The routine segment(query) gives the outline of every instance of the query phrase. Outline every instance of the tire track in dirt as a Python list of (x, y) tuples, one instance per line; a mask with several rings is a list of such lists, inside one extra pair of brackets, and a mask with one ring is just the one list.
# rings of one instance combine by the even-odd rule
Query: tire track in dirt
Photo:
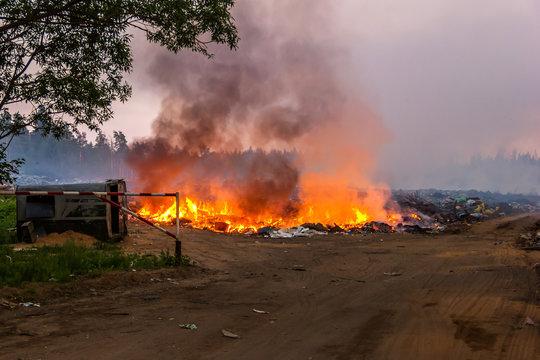
[[(103, 291), (97, 298), (82, 292), (78, 298), (58, 299), (39, 308), (45, 313), (38, 322), (22, 316), (26, 309), (0, 313), (4, 334), (1, 340), (0, 358), (96, 358), (165, 359), (176, 358), (203, 359), (366, 359), (414, 358), (419, 359), (534, 359), (538, 354), (538, 327), (522, 326), (526, 315), (539, 322), (535, 278), (530, 266), (540, 260), (539, 253), (524, 253), (505, 245), (493, 245), (498, 235), (493, 225), (482, 224), (481, 230), (455, 235), (382, 234), (363, 236), (330, 235), (308, 239), (267, 239), (187, 231), (184, 243), (185, 252), (201, 264), (185, 277), (157, 283), (146, 281)], [(13, 334), (13, 326), (62, 327), (62, 331), (33, 336)], [(222, 327), (240, 334), (240, 339), (234, 340), (221, 336)], [(199, 328), (193, 331), (182, 329), (177, 325), (184, 322), (195, 322)], [(143, 301), (140, 295), (159, 295), (160, 300)], [(270, 311), (270, 315), (253, 313), (253, 308)], [(511, 231), (505, 230), (502, 239), (511, 239)], [(295, 271), (293, 265), (303, 265), (305, 271)], [(130, 315), (102, 315), (123, 311)], [(522, 226), (518, 220), (513, 231)], [(401, 276), (388, 276), (394, 272)], [(489, 241), (482, 235), (489, 234)]]

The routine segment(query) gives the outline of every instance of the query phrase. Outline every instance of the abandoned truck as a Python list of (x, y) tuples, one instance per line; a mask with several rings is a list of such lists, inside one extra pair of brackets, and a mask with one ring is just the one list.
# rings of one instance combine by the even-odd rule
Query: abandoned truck
[[(92, 236), (102, 241), (123, 239), (127, 233), (127, 218), (126, 214), (95, 196), (91, 195), (16, 195), (17, 217), (17, 232), (18, 240), (22, 242), (35, 242), (36, 238), (52, 233), (60, 233), (70, 230)], [(17, 186), (16, 191), (60, 192), (64, 191), (75, 192), (126, 192), (126, 185), (124, 180), (115, 179), (99, 183), (62, 184), (54, 185), (31, 185)], [(108, 197), (112, 201), (126, 207), (127, 203), (126, 196), (115, 196)]]

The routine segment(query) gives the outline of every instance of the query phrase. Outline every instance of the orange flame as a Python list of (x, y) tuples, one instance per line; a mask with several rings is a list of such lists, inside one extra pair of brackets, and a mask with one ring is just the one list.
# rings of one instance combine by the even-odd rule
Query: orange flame
[(411, 212), (410, 217), (411, 217), (419, 221), (423, 220), (422, 219), (419, 215), (412, 213)]
[[(261, 227), (272, 226), (283, 228), (298, 226), (304, 223), (320, 223), (333, 226), (337, 225), (346, 230), (355, 227), (360, 227), (371, 221), (384, 221), (391, 224), (397, 223), (401, 216), (395, 214), (388, 213), (373, 195), (365, 197), (363, 201), (350, 189), (340, 191), (333, 189), (324, 196), (306, 196), (308, 200), (315, 199), (317, 201), (303, 202), (295, 202), (296, 209), (288, 216), (273, 214), (271, 210), (254, 215), (246, 214), (240, 205), (230, 199), (227, 201), (223, 200), (205, 201), (196, 199), (193, 195), (180, 198), (179, 209), (179, 215), (182, 223), (188, 223), (194, 228), (218, 231), (244, 233), (250, 231), (255, 231)], [(176, 219), (176, 205), (174, 199), (161, 200), (157, 207), (154, 201), (146, 200), (138, 212), (138, 214), (152, 221), (159, 223), (174, 223)]]

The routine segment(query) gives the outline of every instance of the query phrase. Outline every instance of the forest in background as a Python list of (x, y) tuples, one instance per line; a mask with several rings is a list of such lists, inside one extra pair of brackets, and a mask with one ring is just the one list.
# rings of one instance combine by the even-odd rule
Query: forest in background
[[(18, 184), (37, 184), (91, 182), (100, 182), (106, 179), (116, 178), (133, 179), (134, 173), (124, 160), (129, 151), (129, 146), (125, 136), (121, 131), (114, 131), (112, 137), (99, 132), (93, 142), (88, 140), (84, 132), (70, 132), (58, 141), (53, 136), (43, 136), (38, 132), (26, 132), (22, 135), (14, 137), (8, 148), (8, 160), (24, 158), (25, 162), (20, 168), (20, 173), (16, 176)], [(540, 157), (534, 153), (513, 153), (509, 155), (499, 154), (494, 157), (473, 156), (468, 163), (460, 164), (435, 164), (431, 173), (421, 174), (422, 182), (402, 175), (388, 182), (393, 189), (423, 189), (434, 188), (452, 190), (474, 190), (504, 193), (540, 194)]]
[(120, 131), (114, 131), (113, 136), (108, 138), (103, 132), (99, 132), (94, 142), (87, 141), (86, 133), (68, 131), (67, 135), (57, 141), (52, 135), (43, 136), (38, 132), (32, 132), (26, 131), (23, 135), (14, 137), (8, 148), (8, 160), (22, 158), (26, 160), (20, 168), (16, 183), (21, 184), (85, 182), (101, 181), (112, 178), (129, 178), (132, 172), (123, 160), (129, 149), (125, 135)]

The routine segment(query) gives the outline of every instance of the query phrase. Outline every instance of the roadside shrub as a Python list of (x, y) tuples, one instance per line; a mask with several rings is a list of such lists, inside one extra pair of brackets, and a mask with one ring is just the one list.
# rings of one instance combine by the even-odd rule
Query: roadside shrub
[(16, 227), (16, 200), (14, 196), (0, 196), (0, 244), (6, 244), (13, 243), (17, 242), (17, 238), (16, 231), (12, 230)]

